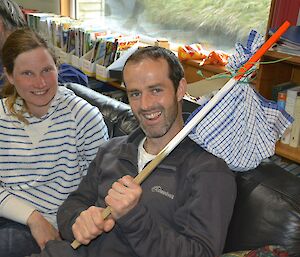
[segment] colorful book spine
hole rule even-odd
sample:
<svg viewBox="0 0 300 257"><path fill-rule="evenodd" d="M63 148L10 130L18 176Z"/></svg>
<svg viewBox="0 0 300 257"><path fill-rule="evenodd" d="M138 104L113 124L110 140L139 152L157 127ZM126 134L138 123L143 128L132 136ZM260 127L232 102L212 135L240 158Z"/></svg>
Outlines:
<svg viewBox="0 0 300 257"><path fill-rule="evenodd" d="M294 117L294 111L297 94L299 91L300 93L300 86L293 88L287 90L287 95L286 102L285 111L293 117ZM290 144L291 134L294 122L291 127L287 129L285 133L281 139L281 142L284 144Z"/></svg>
<svg viewBox="0 0 300 257"><path fill-rule="evenodd" d="M300 92L298 92L297 95L295 102L294 111L294 120L291 131L290 141L289 145L292 147L299 147L300 145Z"/></svg>
<svg viewBox="0 0 300 257"><path fill-rule="evenodd" d="M107 67L109 66L110 58L111 55L113 51L113 46L114 42L112 41L107 41L106 43L106 47L104 61L103 66Z"/></svg>
<svg viewBox="0 0 300 257"><path fill-rule="evenodd" d="M296 25L297 23L298 16L299 14L300 0L276 0L272 17L271 23L271 27L274 28L278 28L281 24L287 20L292 24L290 25Z"/></svg>
<svg viewBox="0 0 300 257"><path fill-rule="evenodd" d="M287 95L286 91L283 91L278 93L277 101L277 105L280 110L285 110L286 103L286 99Z"/></svg>
<svg viewBox="0 0 300 257"><path fill-rule="evenodd" d="M104 60L106 53L106 41L105 39L101 39L101 42L100 40L98 50L96 56L96 61L97 61L99 65L104 65Z"/></svg>

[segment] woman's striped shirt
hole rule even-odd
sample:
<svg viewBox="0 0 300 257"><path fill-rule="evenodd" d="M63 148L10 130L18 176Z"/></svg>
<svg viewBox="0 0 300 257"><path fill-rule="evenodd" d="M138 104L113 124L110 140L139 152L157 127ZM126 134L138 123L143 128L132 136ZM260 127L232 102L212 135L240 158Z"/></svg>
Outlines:
<svg viewBox="0 0 300 257"><path fill-rule="evenodd" d="M35 208L56 227L56 215L58 208L66 198L69 193L77 189L82 177L87 171L89 164L94 158L101 143L108 140L108 132L102 116L98 109L77 96L71 90L59 85L58 91L46 115L41 118L33 117L25 114L26 119L30 122L26 125L13 116L8 114L4 98L0 102L0 178L1 182L0 189L0 216L5 217L26 224L27 218ZM17 99L16 108L20 108L23 100Z"/></svg>

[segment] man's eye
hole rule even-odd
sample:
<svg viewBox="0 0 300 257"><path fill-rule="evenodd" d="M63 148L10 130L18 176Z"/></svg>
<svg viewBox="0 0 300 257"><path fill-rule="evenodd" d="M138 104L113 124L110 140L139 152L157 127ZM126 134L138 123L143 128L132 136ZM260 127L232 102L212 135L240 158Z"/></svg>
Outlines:
<svg viewBox="0 0 300 257"><path fill-rule="evenodd" d="M160 88L155 88L151 91L155 94L156 94L162 91Z"/></svg>
<svg viewBox="0 0 300 257"><path fill-rule="evenodd" d="M135 98L141 95L140 94L139 92L132 92L130 93L129 94L130 99L131 98Z"/></svg>
<svg viewBox="0 0 300 257"><path fill-rule="evenodd" d="M21 74L28 76L31 76L32 74L32 72L30 71L25 71Z"/></svg>

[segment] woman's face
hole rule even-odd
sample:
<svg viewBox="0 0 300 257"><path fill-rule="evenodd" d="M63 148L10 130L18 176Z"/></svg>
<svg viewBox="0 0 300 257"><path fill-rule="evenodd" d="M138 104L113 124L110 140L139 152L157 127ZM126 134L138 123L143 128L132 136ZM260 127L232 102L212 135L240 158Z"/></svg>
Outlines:
<svg viewBox="0 0 300 257"><path fill-rule="evenodd" d="M25 52L17 56L14 63L14 68L12 74L5 73L10 83L14 85L21 98L23 98L26 103L29 112L36 117L40 117L46 114L51 102L57 91L58 83L58 77L56 65L51 55L46 48L41 47Z"/></svg>

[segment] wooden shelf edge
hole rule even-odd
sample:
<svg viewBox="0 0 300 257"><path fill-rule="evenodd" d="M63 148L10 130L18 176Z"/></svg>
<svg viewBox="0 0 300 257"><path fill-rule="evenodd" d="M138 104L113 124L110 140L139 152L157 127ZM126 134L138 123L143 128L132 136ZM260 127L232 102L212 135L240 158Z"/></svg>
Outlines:
<svg viewBox="0 0 300 257"><path fill-rule="evenodd" d="M209 71L216 73L220 73L227 72L227 70L225 66L217 65L211 65L207 64L199 66L201 62L200 60L187 60L182 62L188 65L201 69Z"/></svg>
<svg viewBox="0 0 300 257"><path fill-rule="evenodd" d="M283 53L277 51L271 50L270 50L266 52L264 56L269 58L277 60L278 59L280 59L289 58L284 61L285 62L293 64L300 65L300 56L294 55Z"/></svg>
<svg viewBox="0 0 300 257"><path fill-rule="evenodd" d="M276 144L275 153L278 155L293 161L299 163L300 165L300 147L294 148L295 147L291 147L288 145L280 143L282 142L277 142Z"/></svg>
<svg viewBox="0 0 300 257"><path fill-rule="evenodd" d="M124 87L121 82L116 81L112 81L108 80L110 81L105 82L112 86L116 88L121 90L126 91L125 85Z"/></svg>

